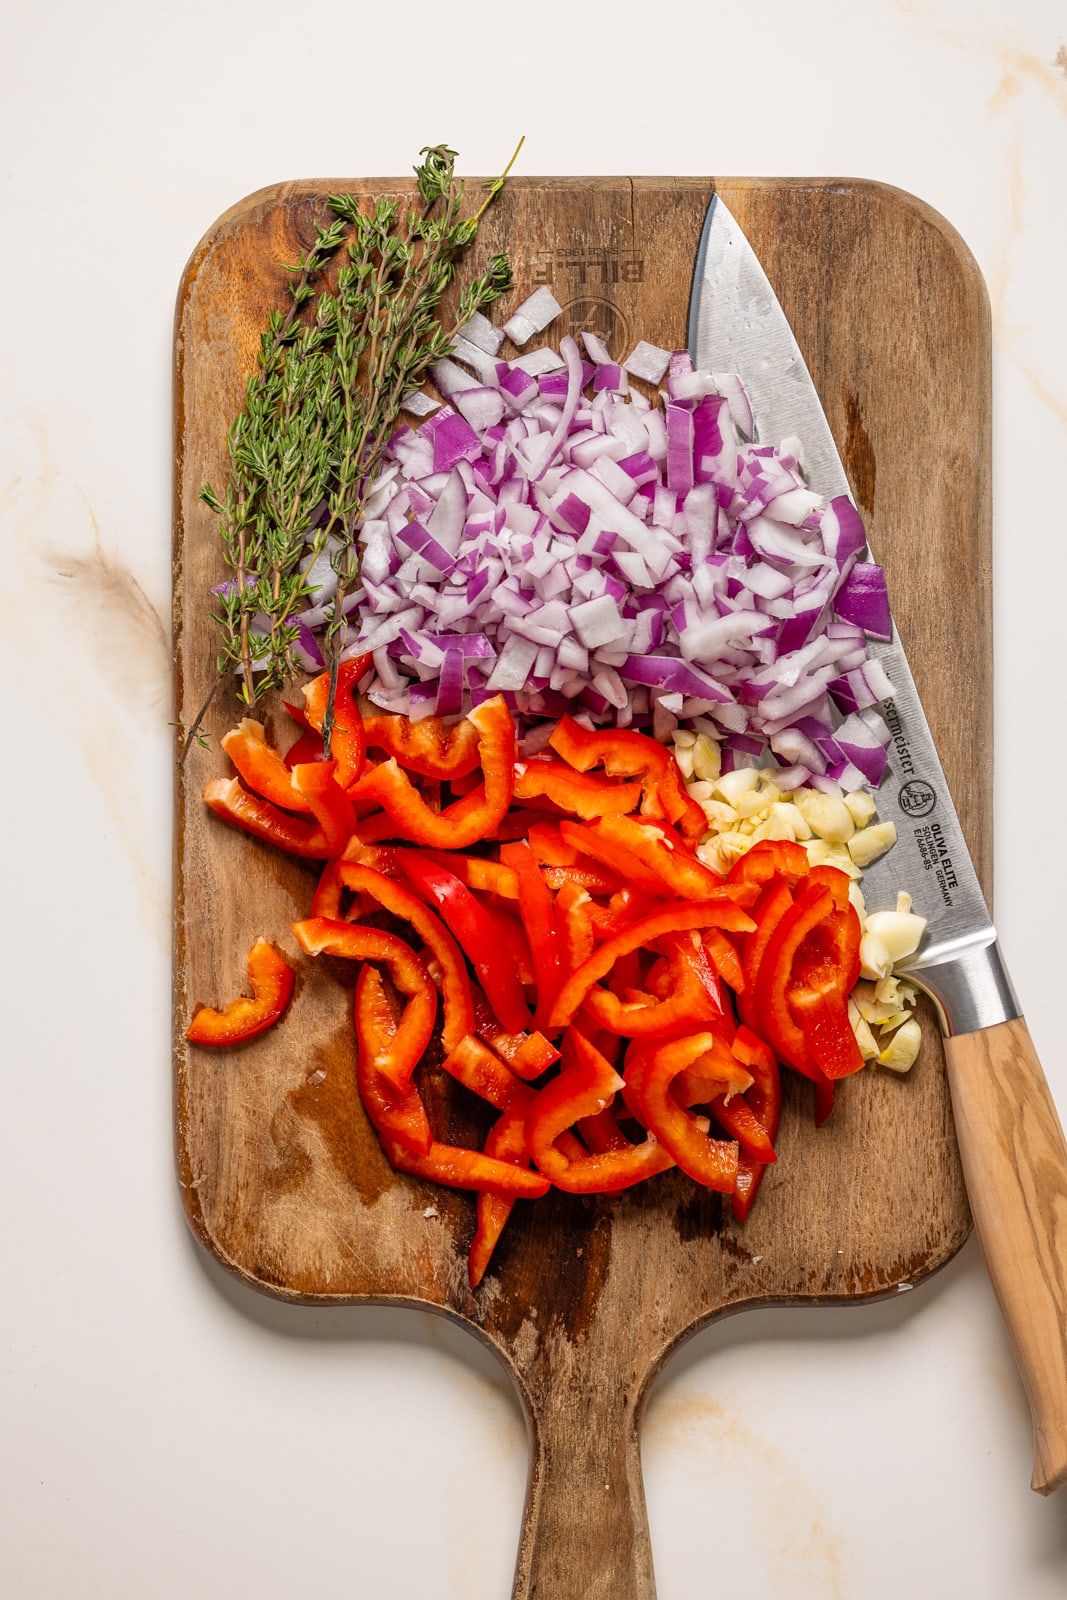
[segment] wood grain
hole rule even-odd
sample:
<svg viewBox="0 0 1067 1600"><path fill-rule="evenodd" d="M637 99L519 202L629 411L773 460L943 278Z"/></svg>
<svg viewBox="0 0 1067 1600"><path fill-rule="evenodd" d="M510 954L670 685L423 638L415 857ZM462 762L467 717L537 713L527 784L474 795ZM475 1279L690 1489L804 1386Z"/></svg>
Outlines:
<svg viewBox="0 0 1067 1600"><path fill-rule="evenodd" d="M1034 1490L1047 1495L1067 1481L1067 1148L1057 1113L1024 1020L1020 1018L946 1041L946 1060L960 1151L975 1221L1028 1396L1035 1433Z"/></svg>
<svg viewBox="0 0 1067 1600"><path fill-rule="evenodd" d="M227 828L200 803L202 785L225 768L217 740L239 713L224 695L208 715L211 751L195 749L177 778L175 1042L177 1160L187 1216L202 1242L247 1283L287 1298L310 1301L399 1301L437 1309L467 1324L505 1358L527 1406L534 1457L514 1595L542 1600L650 1600L654 1590L637 1448L639 1417L651 1380L677 1342L714 1317L748 1305L863 1300L915 1284L958 1250L970 1227L939 1038L927 1009L923 1053L907 1078L869 1070L845 1086L831 1122L815 1130L806 1085L790 1076L779 1155L748 1224L739 1227L721 1201L673 1172L608 1201L558 1196L516 1208L483 1288L471 1295L464 1266L474 1220L473 1201L394 1174L380 1153L355 1096L349 974L302 959L287 929L308 907L313 874ZM723 180L717 185L762 258L808 359L888 578L896 615L987 896L991 887L990 368L988 304L974 263L949 225L913 198L878 185L846 181ZM201 483L223 479L224 438L279 282L276 263L295 259L332 190L405 193L402 182L336 180L282 185L249 198L220 219L194 254L180 289L176 334L175 618L180 718L190 719L209 688L215 649L205 596L222 575L212 517L196 500ZM548 281L566 309L558 332L593 327L621 358L638 338L681 346L696 245L713 180L519 179L486 217L479 248L508 247L516 269L517 299ZM190 1051L180 1037L193 1006L240 992L247 949L262 933L286 950L299 968L297 999L285 1025L240 1051ZM458 1099L443 1111L456 1129L477 1119Z"/></svg>

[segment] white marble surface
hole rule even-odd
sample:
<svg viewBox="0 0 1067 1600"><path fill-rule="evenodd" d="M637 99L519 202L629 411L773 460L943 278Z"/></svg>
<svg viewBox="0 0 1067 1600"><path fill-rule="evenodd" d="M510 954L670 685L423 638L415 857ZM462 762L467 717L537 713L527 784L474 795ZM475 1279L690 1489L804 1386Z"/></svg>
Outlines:
<svg viewBox="0 0 1067 1600"><path fill-rule="evenodd" d="M1063 847L1063 462L1067 416L1067 324L1064 307L1067 16L1049 0L750 0L748 5L550 0L517 10L484 2L291 5L56 0L7 15L1 103L4 228L0 531L4 580L5 781L3 1397L0 1588L14 1600L143 1600L327 1592L403 1600L499 1600L509 1592L526 1467L523 1422L505 1378L471 1340L438 1320L387 1310L308 1311L257 1298L223 1276L187 1235L172 1174L169 1064L170 846L169 617L171 315L182 264L213 218L248 191L285 177L406 171L419 144L446 137L471 172L494 170L523 131L525 173L852 175L890 181L927 199L961 231L987 275L995 328L997 923L1061 1111L1067 1108L1067 1073L1060 1047L1067 860ZM1029 1417L980 1257L973 1241L938 1278L887 1306L742 1314L692 1341L655 1389L644 1425L644 1462L661 1600L741 1588L778 1600L887 1600L898 1595L1051 1600L1067 1591L1067 1498L1031 1495Z"/></svg>

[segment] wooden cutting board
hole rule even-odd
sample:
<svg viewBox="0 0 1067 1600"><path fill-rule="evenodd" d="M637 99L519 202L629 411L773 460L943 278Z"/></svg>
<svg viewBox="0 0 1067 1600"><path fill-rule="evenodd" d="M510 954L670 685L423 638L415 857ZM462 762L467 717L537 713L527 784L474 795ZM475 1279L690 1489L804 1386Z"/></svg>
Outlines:
<svg viewBox="0 0 1067 1600"><path fill-rule="evenodd" d="M204 782L227 771L218 738L240 715L235 698L218 696L206 720L211 749L195 748L177 778L175 999L176 1153L186 1213L199 1239L245 1282L293 1301L399 1303L438 1309L470 1326L505 1358L530 1420L532 1467L514 1594L524 1600L652 1600L654 1585L637 1445L639 1416L652 1379L677 1341L718 1315L754 1304L837 1303L889 1294L926 1276L958 1250L969 1229L938 1035L927 1009L923 1054L907 1077L870 1069L843 1086L832 1120L815 1130L806 1085L788 1074L780 1154L744 1227L718 1198L673 1172L610 1200L556 1196L515 1209L483 1287L472 1295L465 1276L474 1200L392 1173L356 1099L349 975L301 957L288 925L307 913L315 873L223 825L200 802ZM991 885L990 336L985 290L972 257L945 221L909 195L861 181L616 179L513 180L484 221L477 251L507 247L516 271L515 304L541 282L550 284L566 312L548 336L591 328L623 359L638 339L681 348L695 251L707 203L717 187L758 251L804 349L889 583L895 612L987 896ZM221 217L195 252L180 286L176 334L175 616L179 719L190 721L210 686L215 652L207 591L223 577L213 517L196 500L201 484L224 480L224 445L269 307L279 302L280 268L309 244L327 192L401 193L401 181L333 180L285 184L256 194ZM243 993L245 953L261 933L285 950L299 970L297 998L283 1026L238 1051L189 1049L181 1037L194 1006ZM287 734L285 713L267 706L268 733Z"/></svg>

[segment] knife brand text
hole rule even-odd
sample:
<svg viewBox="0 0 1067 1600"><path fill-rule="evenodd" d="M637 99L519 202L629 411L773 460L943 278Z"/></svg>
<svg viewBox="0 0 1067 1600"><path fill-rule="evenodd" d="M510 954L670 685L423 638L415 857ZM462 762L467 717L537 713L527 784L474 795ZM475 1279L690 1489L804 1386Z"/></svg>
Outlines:
<svg viewBox="0 0 1067 1600"><path fill-rule="evenodd" d="M886 700L883 706L884 719L890 731L894 746L899 759L901 772L908 775L914 775L914 767L907 738L905 734L902 721L895 704L892 700Z"/></svg>
<svg viewBox="0 0 1067 1600"><path fill-rule="evenodd" d="M958 881L941 824L935 821L915 830L915 836L925 871L934 871L944 903L949 907L953 904L950 890L958 887Z"/></svg>

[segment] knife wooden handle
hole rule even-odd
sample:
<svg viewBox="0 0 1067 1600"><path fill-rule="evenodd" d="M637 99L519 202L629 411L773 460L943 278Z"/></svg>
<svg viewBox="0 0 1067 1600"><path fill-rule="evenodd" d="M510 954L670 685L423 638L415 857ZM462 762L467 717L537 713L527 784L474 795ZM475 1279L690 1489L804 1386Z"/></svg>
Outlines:
<svg viewBox="0 0 1067 1600"><path fill-rule="evenodd" d="M1067 1144L1025 1021L1021 1017L978 1031L946 1039L945 1052L959 1147L971 1207L997 1297L1009 1331L1029 1401L1036 1441L1032 1489L1046 1495L1067 1481Z"/></svg>

